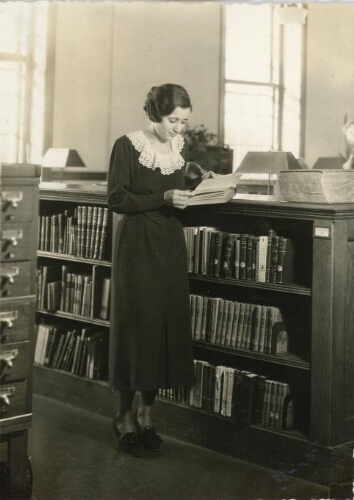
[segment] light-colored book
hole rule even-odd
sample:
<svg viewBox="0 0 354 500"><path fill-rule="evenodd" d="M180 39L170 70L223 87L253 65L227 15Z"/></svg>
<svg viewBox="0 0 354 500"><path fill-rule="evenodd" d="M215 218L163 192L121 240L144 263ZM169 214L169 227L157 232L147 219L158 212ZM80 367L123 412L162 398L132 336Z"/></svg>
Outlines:
<svg viewBox="0 0 354 500"><path fill-rule="evenodd" d="M221 175L214 178L209 178L204 180L198 185L194 191L194 196L191 197L188 202L188 206L207 204L225 203L235 196L238 181L242 174L235 172L231 174Z"/></svg>

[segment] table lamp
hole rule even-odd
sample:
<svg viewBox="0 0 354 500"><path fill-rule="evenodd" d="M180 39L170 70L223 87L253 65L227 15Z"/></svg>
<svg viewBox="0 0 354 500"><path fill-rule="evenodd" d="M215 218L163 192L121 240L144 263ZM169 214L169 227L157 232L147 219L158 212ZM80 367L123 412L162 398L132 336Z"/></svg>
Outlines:
<svg viewBox="0 0 354 500"><path fill-rule="evenodd" d="M252 151L247 153L236 171L243 174L240 179L241 186L248 184L253 186L253 191L257 185L263 189L266 184L266 193L269 197L271 193L271 185L274 190L277 183L277 174L283 170L287 170L302 169L302 166L292 153L288 152L262 152Z"/></svg>
<svg viewBox="0 0 354 500"><path fill-rule="evenodd" d="M60 173L60 183L62 180L62 173L64 168L71 167L84 167L86 166L83 161L76 149L60 148L49 148L46 152L42 159L41 167L42 167L41 177L41 181L50 181L52 169L58 169Z"/></svg>

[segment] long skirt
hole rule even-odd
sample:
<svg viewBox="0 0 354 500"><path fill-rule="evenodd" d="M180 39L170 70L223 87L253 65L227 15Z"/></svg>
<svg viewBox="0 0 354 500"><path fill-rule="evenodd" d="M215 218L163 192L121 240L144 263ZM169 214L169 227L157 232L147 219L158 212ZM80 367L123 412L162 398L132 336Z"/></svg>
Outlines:
<svg viewBox="0 0 354 500"><path fill-rule="evenodd" d="M124 216L118 224L113 261L113 297L111 315L110 356L110 383L115 389L154 390L161 388L168 388L189 386L194 384L194 369L190 314L188 277L185 240L181 223L173 217L163 218L158 223L144 214Z"/></svg>

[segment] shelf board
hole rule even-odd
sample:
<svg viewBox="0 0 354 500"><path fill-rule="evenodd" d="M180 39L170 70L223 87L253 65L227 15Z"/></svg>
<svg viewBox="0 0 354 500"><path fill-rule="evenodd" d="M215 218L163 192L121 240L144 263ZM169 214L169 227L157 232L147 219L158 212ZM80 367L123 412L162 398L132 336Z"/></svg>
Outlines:
<svg viewBox="0 0 354 500"><path fill-rule="evenodd" d="M227 422L235 427L236 423L232 417L226 417L220 414L204 410L204 409L195 407L184 402L179 402L172 399L167 398L159 396L157 398L159 402L174 405L208 417L219 420L221 422ZM302 432L296 429L292 430L288 430L276 429L260 425L252 424L252 423L247 425L247 429L254 429L261 432L267 432L289 438L300 440L307 442L309 442L308 437Z"/></svg>
<svg viewBox="0 0 354 500"><path fill-rule="evenodd" d="M283 354L278 356L270 354L253 352L253 351L246 349L236 348L224 346L217 344L211 344L206 342L194 340L193 342L196 347L204 349L211 351L216 351L224 353L235 356L247 357L252 359L265 361L271 363L278 364L304 370L310 370L310 363L306 362L301 358L291 353Z"/></svg>
<svg viewBox="0 0 354 500"><path fill-rule="evenodd" d="M49 258L57 260L62 260L82 263L94 265L94 264L103 266L107 267L111 267L112 265L110 261L104 260L85 258L62 253L57 253L45 251L37 251L37 257L42 257Z"/></svg>
<svg viewBox="0 0 354 500"><path fill-rule="evenodd" d="M72 320L78 321L101 326L108 327L110 326L110 321L106 320L84 316L79 315L67 312L57 311L49 311L41 309L37 309L37 313L53 317L66 318Z"/></svg>
<svg viewBox="0 0 354 500"><path fill-rule="evenodd" d="M208 275L199 275L190 273L189 276L190 279L209 282L230 285L252 288L262 289L298 295L311 296L313 291L309 288L294 284L292 285L281 284L271 283L263 283L252 281L243 280L232 278L226 278L216 277Z"/></svg>

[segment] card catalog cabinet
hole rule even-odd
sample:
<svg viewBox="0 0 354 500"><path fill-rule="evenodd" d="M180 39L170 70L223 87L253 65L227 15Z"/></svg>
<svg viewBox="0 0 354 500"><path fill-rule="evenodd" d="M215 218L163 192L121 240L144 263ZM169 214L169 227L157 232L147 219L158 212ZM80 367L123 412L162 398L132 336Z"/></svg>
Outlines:
<svg viewBox="0 0 354 500"><path fill-rule="evenodd" d="M6 461L2 465L7 468L9 480L9 498L29 498L31 487L30 465L27 454L28 430L31 424L32 410L32 375L34 340L36 284L36 258L38 215L38 197L39 167L32 165L20 165L0 164L0 190L1 220L0 225L1 247L0 272L0 433L2 451Z"/></svg>

